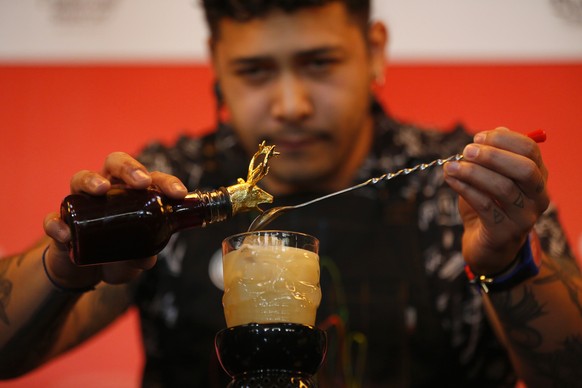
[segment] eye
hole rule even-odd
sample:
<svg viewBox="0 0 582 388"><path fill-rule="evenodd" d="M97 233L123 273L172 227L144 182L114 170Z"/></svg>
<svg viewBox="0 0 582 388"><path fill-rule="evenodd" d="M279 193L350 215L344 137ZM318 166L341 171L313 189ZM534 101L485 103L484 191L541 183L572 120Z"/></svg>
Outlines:
<svg viewBox="0 0 582 388"><path fill-rule="evenodd" d="M235 69L235 74L246 82L254 84L258 84L266 81L271 78L275 71L274 67L267 64L245 64Z"/></svg>
<svg viewBox="0 0 582 388"><path fill-rule="evenodd" d="M339 63L339 59L338 58L326 56L322 57L318 56L318 57L307 58L304 62L302 66L304 70L311 74L316 75L323 75L328 73L332 71L335 65Z"/></svg>

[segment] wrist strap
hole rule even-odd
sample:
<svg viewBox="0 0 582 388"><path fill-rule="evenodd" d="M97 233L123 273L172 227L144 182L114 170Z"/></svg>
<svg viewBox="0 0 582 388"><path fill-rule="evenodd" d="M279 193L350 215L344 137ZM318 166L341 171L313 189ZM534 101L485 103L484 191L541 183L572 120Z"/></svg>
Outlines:
<svg viewBox="0 0 582 388"><path fill-rule="evenodd" d="M536 234L532 231L528 236L524 244L518 253L515 260L505 269L497 274L489 275L475 275L466 263L465 267L465 271L470 282L476 285L479 290L485 293L507 290L511 288L525 280L538 274L541 266L541 261L542 253L540 244Z"/></svg>
<svg viewBox="0 0 582 388"><path fill-rule="evenodd" d="M59 291L63 293L81 294L90 291L95 290L94 286L75 288L64 287L60 285L50 276L46 263L46 254L50 246L47 246L44 250L42 256L42 261L45 274L48 279L55 288Z"/></svg>

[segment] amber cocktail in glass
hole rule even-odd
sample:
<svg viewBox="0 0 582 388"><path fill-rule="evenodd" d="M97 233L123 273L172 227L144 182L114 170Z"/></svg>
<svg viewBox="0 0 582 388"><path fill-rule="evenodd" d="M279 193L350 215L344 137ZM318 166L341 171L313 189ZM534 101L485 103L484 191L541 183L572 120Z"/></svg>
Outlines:
<svg viewBox="0 0 582 388"><path fill-rule="evenodd" d="M286 231L254 231L227 237L223 243L223 263L224 285L223 304L227 327L218 333L215 341L217 353L222 366L233 379L228 387L317 387L313 376L324 359L326 348L326 334L314 326L317 308L321 299L319 280L320 271L318 254L319 242L315 237L301 233Z"/></svg>

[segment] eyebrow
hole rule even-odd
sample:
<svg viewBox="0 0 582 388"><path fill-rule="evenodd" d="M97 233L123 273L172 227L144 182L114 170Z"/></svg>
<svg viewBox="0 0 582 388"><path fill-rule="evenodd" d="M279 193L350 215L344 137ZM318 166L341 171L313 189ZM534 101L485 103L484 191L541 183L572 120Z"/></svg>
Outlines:
<svg viewBox="0 0 582 388"><path fill-rule="evenodd" d="M299 51L292 56L297 57L310 57L322 55L342 53L345 52L345 49L339 46L325 46L317 48ZM268 55L257 55L253 56L235 58L230 61L229 64L235 66L241 66L263 62L269 61L272 57Z"/></svg>

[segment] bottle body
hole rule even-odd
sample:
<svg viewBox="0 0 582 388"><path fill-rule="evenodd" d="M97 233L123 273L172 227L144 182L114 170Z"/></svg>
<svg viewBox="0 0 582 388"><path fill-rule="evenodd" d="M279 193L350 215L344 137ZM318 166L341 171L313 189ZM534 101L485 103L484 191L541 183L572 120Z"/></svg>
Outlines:
<svg viewBox="0 0 582 388"><path fill-rule="evenodd" d="M61 204L61 217L69 227L71 231L70 256L72 261L78 265L90 265L152 256L160 252L168 242L172 234L183 229L200 226L230 218L232 214L231 202L227 192L223 189L203 193L198 191L190 193L182 200L173 200L166 197L158 190L151 188L144 190L120 189L111 189L105 196L92 196L85 194L73 194L66 197Z"/></svg>

